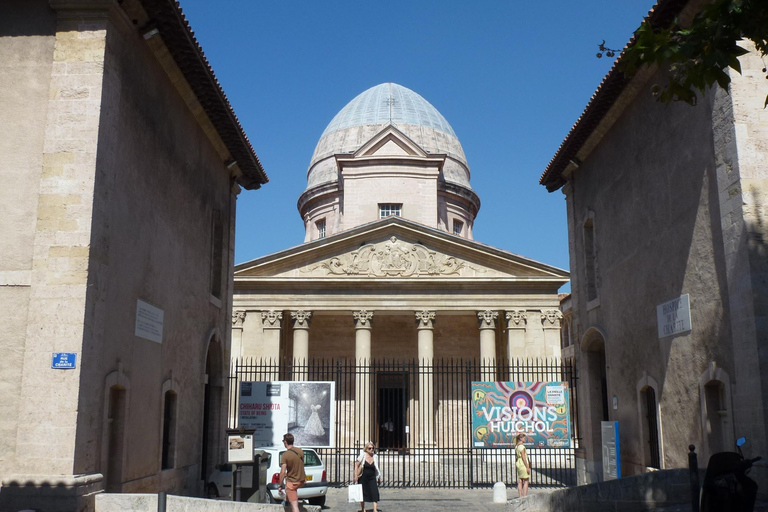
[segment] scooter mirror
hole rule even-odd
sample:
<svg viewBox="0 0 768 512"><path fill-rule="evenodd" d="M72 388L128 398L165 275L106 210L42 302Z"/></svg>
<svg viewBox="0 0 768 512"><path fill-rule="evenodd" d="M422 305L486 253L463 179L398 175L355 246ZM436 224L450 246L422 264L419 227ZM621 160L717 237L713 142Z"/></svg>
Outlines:
<svg viewBox="0 0 768 512"><path fill-rule="evenodd" d="M737 447L739 447L743 446L746 442L746 437L741 437L737 439L736 443Z"/></svg>

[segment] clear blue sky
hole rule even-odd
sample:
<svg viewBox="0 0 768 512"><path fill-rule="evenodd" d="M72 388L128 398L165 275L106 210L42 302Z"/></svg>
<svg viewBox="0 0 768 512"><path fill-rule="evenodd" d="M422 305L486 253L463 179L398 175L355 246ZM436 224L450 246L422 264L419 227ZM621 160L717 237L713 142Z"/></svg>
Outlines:
<svg viewBox="0 0 768 512"><path fill-rule="evenodd" d="M307 167L319 137L334 115L359 93L382 82L394 82L414 90L435 106L453 127L462 144L471 169L471 184L483 202L474 227L475 240L564 269L569 269L565 200L561 192L549 193L537 181L613 62L609 58L596 59L597 46L604 38L610 47L622 48L652 6L653 0L557 0L546 2L501 1L399 1L181 0L181 6L271 181L258 191L243 191L238 200L235 263L240 263L300 244L305 232L295 204L305 187Z"/></svg>

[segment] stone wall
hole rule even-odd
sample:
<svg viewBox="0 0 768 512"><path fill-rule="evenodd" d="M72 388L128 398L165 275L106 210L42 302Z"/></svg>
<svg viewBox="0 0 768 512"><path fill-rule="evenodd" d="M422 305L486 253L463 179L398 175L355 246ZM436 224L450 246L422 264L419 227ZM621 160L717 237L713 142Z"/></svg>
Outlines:
<svg viewBox="0 0 768 512"><path fill-rule="evenodd" d="M676 469L650 473L598 483L557 490L547 493L533 493L522 499L514 499L508 502L507 507L508 512L559 512L563 511L576 512L610 511L623 512L649 511L656 510L660 507L690 503L691 499L688 469Z"/></svg>
<svg viewBox="0 0 768 512"><path fill-rule="evenodd" d="M166 497L166 512L283 512L288 509L279 504L247 503L190 498L170 495ZM155 512L158 508L158 496L154 494L100 494L96 500L96 512ZM305 512L320 512L323 507L317 506L300 504L300 511Z"/></svg>

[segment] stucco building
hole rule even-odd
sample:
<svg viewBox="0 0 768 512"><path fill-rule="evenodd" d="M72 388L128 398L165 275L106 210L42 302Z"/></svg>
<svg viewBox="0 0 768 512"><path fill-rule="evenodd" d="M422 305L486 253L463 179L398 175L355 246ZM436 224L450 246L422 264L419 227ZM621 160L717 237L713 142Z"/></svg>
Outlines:
<svg viewBox="0 0 768 512"><path fill-rule="evenodd" d="M268 179L176 3L170 0L20 0L0 2L0 182L0 235L0 313L2 361L0 368L0 510L90 510L95 492L167 492L200 495L207 472L222 458L225 378L229 352L231 280L236 196L241 188L256 189Z"/></svg>
<svg viewBox="0 0 768 512"><path fill-rule="evenodd" d="M471 232L481 203L470 185L470 170L459 141L449 123L430 103L413 91L389 82L367 89L351 101L331 121L318 142L308 170L307 187L297 203L306 228L306 243L235 266L232 356L270 359L285 358L301 361L317 359L352 359L365 364L372 359L413 359L428 365L440 358L476 358L491 364L498 359L560 356L558 288L568 281L568 272L474 241ZM373 426L385 409L403 418L405 402L384 405L380 386L394 386L374 376L365 384L374 400L357 404L369 409L354 414L368 422L348 434L356 439L377 439L379 432ZM430 387L423 383L409 398L420 401L422 410L432 410ZM410 430L409 447L431 442L428 433ZM303 378L299 371L293 378Z"/></svg>
<svg viewBox="0 0 768 512"><path fill-rule="evenodd" d="M663 73L651 68L642 69L630 80L625 79L618 58L540 179L550 192L560 189L566 195L572 288L569 334L580 375L579 401L583 467L581 481L602 479L600 421L619 421L622 469L624 475L687 465L688 445L695 444L703 466L711 453L734 449L734 438L747 436L746 455L766 454L768 415L768 340L766 272L766 173L768 129L763 103L767 92L761 58L753 51L741 58L742 74L732 72L729 92L714 88L699 97L698 105L657 103L650 91L653 84L667 81ZM651 11L648 22L665 26L676 17L689 21L702 3L662 0Z"/></svg>

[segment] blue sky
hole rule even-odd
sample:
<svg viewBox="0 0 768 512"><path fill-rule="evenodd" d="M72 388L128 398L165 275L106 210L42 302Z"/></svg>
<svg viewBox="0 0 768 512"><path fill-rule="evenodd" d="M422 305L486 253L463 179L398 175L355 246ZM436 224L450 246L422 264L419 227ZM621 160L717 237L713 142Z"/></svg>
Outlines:
<svg viewBox="0 0 768 512"><path fill-rule="evenodd" d="M483 202L474 227L475 240L564 269L569 269L565 200L561 192L549 193L537 181L613 62L609 58L596 59L597 46L604 38L610 47L622 48L654 3L650 0L555 0L543 3L515 1L353 1L181 0L181 6L271 181L258 191L244 191L238 198L236 264L300 244L305 233L295 204L306 185L307 167L319 137L334 115L360 92L383 82L394 82L414 90L441 111L461 141L471 169L471 185Z"/></svg>

